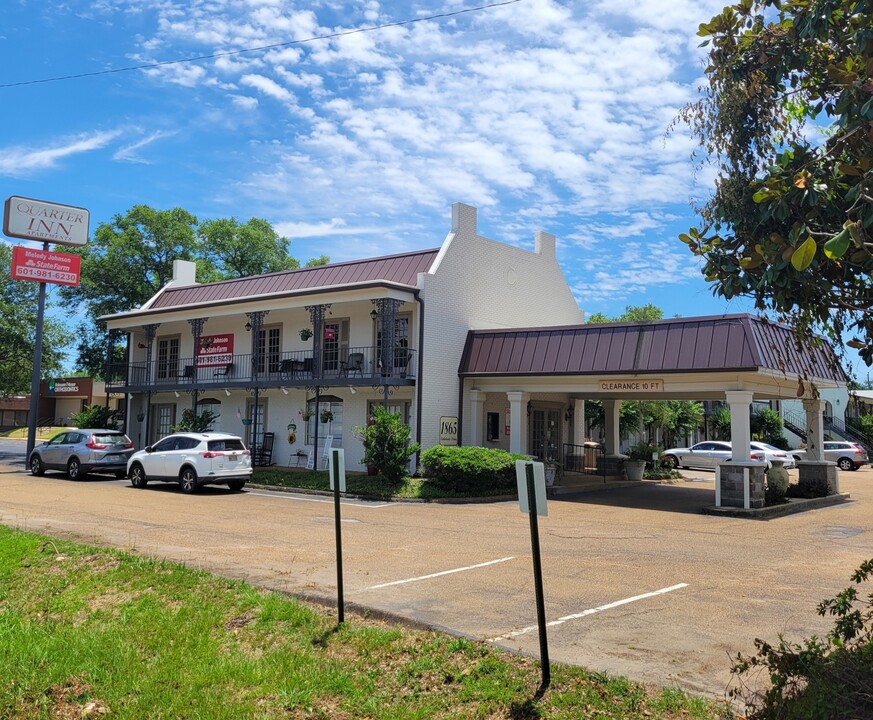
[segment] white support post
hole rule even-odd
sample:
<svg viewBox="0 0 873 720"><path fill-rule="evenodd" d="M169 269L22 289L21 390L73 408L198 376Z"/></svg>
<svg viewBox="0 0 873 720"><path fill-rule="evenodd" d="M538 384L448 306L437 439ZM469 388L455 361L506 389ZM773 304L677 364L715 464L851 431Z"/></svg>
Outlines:
<svg viewBox="0 0 873 720"><path fill-rule="evenodd" d="M823 449L824 431L823 414L825 406L825 401L820 399L804 399L802 402L806 417L807 433L807 444L806 459L820 462L824 460Z"/></svg>
<svg viewBox="0 0 873 720"><path fill-rule="evenodd" d="M462 441L464 445L478 447L484 445L482 440L484 421L484 405L487 394L477 389L473 389L468 392L469 402L469 407L468 420L464 425L464 437Z"/></svg>
<svg viewBox="0 0 873 720"><path fill-rule="evenodd" d="M621 400L603 400L604 418L605 446L605 455L614 455L618 454L620 447L620 434L619 427Z"/></svg>
<svg viewBox="0 0 873 720"><path fill-rule="evenodd" d="M721 483L721 468L720 464L716 465L715 472L715 507L721 507L722 504L721 501L722 488Z"/></svg>
<svg viewBox="0 0 873 720"><path fill-rule="evenodd" d="M731 433L732 461L749 463L751 455L751 440L750 413L753 396L752 391L725 391L725 397L730 407L731 421Z"/></svg>
<svg viewBox="0 0 873 720"><path fill-rule="evenodd" d="M530 394L522 391L511 391L507 393L507 397L510 403L510 445L509 449L511 453L525 454L528 423L527 412L527 404L530 398Z"/></svg>

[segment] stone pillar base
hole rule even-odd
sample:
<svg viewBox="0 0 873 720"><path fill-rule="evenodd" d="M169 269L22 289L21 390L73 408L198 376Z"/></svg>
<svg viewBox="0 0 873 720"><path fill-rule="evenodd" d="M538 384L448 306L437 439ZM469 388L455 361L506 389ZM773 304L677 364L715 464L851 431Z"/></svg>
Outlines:
<svg viewBox="0 0 873 720"><path fill-rule="evenodd" d="M765 503L765 465L761 463L744 463L726 462L720 464L716 471L716 507L764 508ZM748 477L748 495L746 488L746 477Z"/></svg>
<svg viewBox="0 0 873 720"><path fill-rule="evenodd" d="M799 477L798 484L800 488L810 490L822 484L827 484L827 495L839 493L839 476L836 464L828 461L800 461L796 463L799 470Z"/></svg>

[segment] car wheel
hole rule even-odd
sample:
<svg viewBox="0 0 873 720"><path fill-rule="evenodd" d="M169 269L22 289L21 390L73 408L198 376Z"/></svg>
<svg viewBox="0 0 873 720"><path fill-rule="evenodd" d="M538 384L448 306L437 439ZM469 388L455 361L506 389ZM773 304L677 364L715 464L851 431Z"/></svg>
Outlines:
<svg viewBox="0 0 873 720"><path fill-rule="evenodd" d="M664 463L669 465L674 469L679 466L679 462L677 457L672 455L666 455L662 458Z"/></svg>
<svg viewBox="0 0 873 720"><path fill-rule="evenodd" d="M30 463L30 470L33 476L42 476L45 472L45 468L39 456L35 454L31 456Z"/></svg>
<svg viewBox="0 0 873 720"><path fill-rule="evenodd" d="M134 464L130 471L130 475L131 485L135 488L145 488L148 482L144 469L141 464Z"/></svg>
<svg viewBox="0 0 873 720"><path fill-rule="evenodd" d="M68 477L72 480L78 480L83 474L81 470L80 462L76 458L72 458L68 463L67 468L67 473Z"/></svg>
<svg viewBox="0 0 873 720"><path fill-rule="evenodd" d="M241 491L244 487L247 481L243 480L234 480L227 483L229 489L236 491Z"/></svg>
<svg viewBox="0 0 873 720"><path fill-rule="evenodd" d="M188 467L182 470L179 477L179 483L183 492L187 494L194 494L199 488L197 481L197 474L192 468Z"/></svg>
<svg viewBox="0 0 873 720"><path fill-rule="evenodd" d="M840 470L847 471L852 471L856 470L856 466L854 462L849 458L844 457L837 460L837 465Z"/></svg>

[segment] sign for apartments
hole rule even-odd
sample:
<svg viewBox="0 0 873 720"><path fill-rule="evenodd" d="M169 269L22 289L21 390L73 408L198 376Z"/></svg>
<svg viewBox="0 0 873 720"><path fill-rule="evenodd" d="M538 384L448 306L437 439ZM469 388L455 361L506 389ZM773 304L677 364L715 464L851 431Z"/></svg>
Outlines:
<svg viewBox="0 0 873 720"><path fill-rule="evenodd" d="M56 204L24 197L12 196L5 202L3 231L6 236L73 246L85 245L88 240L90 212L83 208Z"/></svg>
<svg viewBox="0 0 873 720"><path fill-rule="evenodd" d="M622 392L645 393L662 393L664 390L664 383L662 379L644 378L617 378L602 379L598 381L598 387L601 392Z"/></svg>

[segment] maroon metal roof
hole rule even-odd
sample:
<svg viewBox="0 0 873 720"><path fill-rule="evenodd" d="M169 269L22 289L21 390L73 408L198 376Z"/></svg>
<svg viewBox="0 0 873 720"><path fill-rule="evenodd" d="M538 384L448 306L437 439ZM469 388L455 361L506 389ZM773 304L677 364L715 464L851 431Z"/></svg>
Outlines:
<svg viewBox="0 0 873 720"><path fill-rule="evenodd" d="M766 370L806 377L846 382L846 378L827 342L810 342L799 351L793 328L746 314L683 318L641 323L613 323L525 329L469 331L459 371L462 376L540 375L578 375L659 372Z"/></svg>
<svg viewBox="0 0 873 720"><path fill-rule="evenodd" d="M218 282L168 289L158 297L149 309L162 309L219 302L242 298L250 299L259 296L289 294L301 291L356 284L383 282L416 287L418 273L427 272L440 249L431 249L408 253L285 271Z"/></svg>

